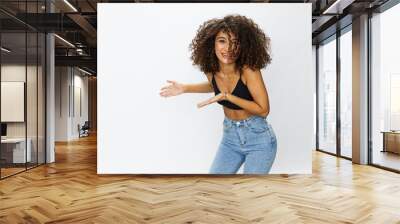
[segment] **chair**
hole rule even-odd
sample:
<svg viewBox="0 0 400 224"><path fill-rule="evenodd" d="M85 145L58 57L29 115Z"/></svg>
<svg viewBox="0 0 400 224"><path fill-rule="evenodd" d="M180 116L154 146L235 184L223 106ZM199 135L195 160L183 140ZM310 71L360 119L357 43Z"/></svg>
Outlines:
<svg viewBox="0 0 400 224"><path fill-rule="evenodd" d="M85 123L80 127L79 123L78 126L79 134L79 138L82 137L87 137L89 134L90 124L89 126L89 121L85 121Z"/></svg>

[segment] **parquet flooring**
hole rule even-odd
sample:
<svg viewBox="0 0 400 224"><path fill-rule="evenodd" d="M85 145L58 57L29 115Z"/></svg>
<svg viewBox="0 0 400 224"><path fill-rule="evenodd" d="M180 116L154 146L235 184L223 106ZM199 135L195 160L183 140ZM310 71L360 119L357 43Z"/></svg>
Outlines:
<svg viewBox="0 0 400 224"><path fill-rule="evenodd" d="M100 176L96 174L96 138L92 136L81 140L67 143L56 144L56 163L42 166L0 181L0 223L180 223L210 223L214 224L237 223L368 223L375 224L400 223L400 175L369 166L354 165L349 161L318 152L313 152L313 175L304 175L232 176L186 175L134 175Z"/></svg>
<svg viewBox="0 0 400 224"><path fill-rule="evenodd" d="M6 177L17 173L25 170L25 167L21 168L3 168L5 167L1 168L1 173L2 177Z"/></svg>

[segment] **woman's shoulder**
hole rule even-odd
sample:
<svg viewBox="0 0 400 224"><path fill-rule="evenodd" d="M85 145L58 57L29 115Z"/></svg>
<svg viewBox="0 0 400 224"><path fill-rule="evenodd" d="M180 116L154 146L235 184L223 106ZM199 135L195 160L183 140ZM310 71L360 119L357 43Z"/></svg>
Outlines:
<svg viewBox="0 0 400 224"><path fill-rule="evenodd" d="M247 82L248 79L253 79L258 76L261 76L261 73L259 69L255 69L255 70L250 67L246 65L244 65L242 69L242 71L243 81Z"/></svg>
<svg viewBox="0 0 400 224"><path fill-rule="evenodd" d="M260 72L260 70L258 69L254 69L247 65L243 65L242 69L242 73L245 74L250 74Z"/></svg>

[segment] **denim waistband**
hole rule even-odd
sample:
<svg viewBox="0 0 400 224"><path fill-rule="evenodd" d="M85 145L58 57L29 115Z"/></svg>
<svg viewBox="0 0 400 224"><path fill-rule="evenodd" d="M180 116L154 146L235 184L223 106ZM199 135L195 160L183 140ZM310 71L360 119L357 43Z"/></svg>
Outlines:
<svg viewBox="0 0 400 224"><path fill-rule="evenodd" d="M254 115L251 116L245 119L241 120L233 120L225 116L224 121L232 124L238 125L245 124L250 121L252 120L263 119L261 120L266 120L266 117L265 117Z"/></svg>

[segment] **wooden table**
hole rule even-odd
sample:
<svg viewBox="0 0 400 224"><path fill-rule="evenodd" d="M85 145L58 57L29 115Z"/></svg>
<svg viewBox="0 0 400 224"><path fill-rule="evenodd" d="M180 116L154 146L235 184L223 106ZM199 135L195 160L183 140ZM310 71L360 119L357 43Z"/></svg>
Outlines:
<svg viewBox="0 0 400 224"><path fill-rule="evenodd" d="M390 152L398 154L400 154L400 131L384 131L380 132L383 133L383 151L381 152Z"/></svg>

